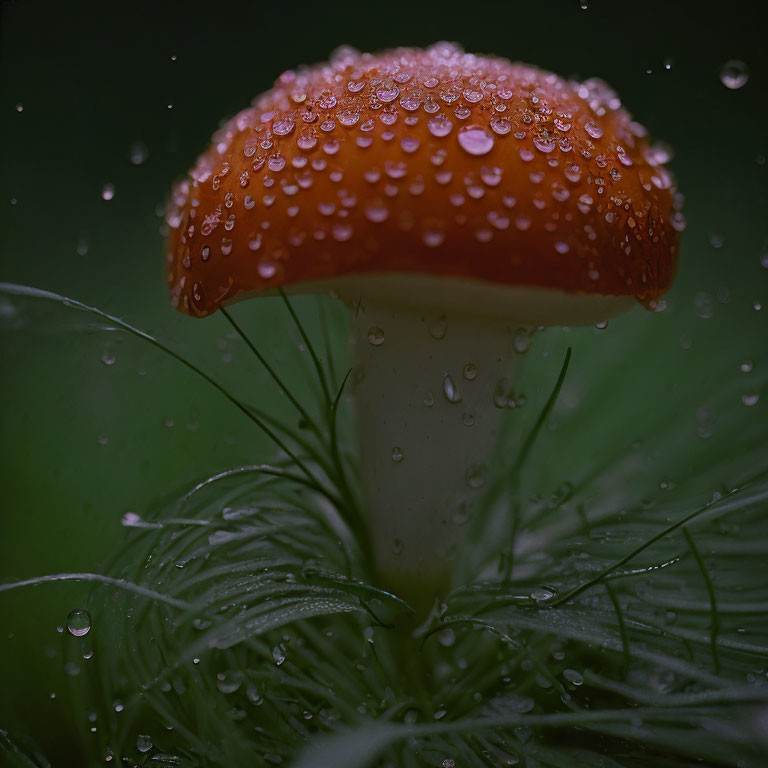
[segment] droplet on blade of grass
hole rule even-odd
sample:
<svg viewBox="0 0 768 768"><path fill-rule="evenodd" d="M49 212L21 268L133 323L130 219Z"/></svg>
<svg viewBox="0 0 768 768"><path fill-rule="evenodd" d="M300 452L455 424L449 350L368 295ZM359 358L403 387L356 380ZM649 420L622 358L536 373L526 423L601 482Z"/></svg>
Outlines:
<svg viewBox="0 0 768 768"><path fill-rule="evenodd" d="M91 629L92 625L90 614L85 609L74 609L67 614L66 622L66 626L69 633L75 637L81 637L87 635Z"/></svg>

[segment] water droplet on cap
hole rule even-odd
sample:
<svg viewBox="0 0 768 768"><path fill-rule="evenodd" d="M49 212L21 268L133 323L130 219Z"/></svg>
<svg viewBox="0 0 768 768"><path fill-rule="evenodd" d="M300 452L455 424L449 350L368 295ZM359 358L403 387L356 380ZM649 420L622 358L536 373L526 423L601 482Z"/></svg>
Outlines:
<svg viewBox="0 0 768 768"><path fill-rule="evenodd" d="M491 151L494 145L494 140L493 135L484 128L472 125L462 127L458 134L458 141L460 145L468 154L478 156L484 155Z"/></svg>

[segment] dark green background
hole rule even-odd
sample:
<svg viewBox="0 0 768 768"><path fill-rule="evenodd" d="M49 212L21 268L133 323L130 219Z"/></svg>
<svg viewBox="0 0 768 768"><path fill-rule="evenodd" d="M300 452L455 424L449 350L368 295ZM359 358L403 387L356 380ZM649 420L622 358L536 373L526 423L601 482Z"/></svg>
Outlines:
<svg viewBox="0 0 768 768"><path fill-rule="evenodd" d="M603 77L615 87L636 117L677 151L672 167L688 200L680 277L671 298L674 311L689 314L692 334L709 322L705 343L697 347L698 371L722 364L724 350L737 338L765 365L768 306L756 313L752 302L768 303L768 269L761 268L759 254L766 249L768 123L765 34L756 3L598 2L582 11L577 0L542 2L388 3L356 3L3 3L0 98L0 280L20 282L70 295L114 313L166 339L262 405L281 407L265 378L232 343L221 317L200 323L176 315L168 306L162 266L161 206L173 179L187 169L221 119L239 110L287 68L323 60L343 42L365 50L457 39L466 49L530 62L566 75ZM268 456L268 444L230 406L153 349L95 328L91 318L53 306L14 300L12 309L0 303L2 407L0 486L0 581L71 570L99 570L122 542L121 514L148 510L204 473ZM63 669L68 637L55 629L88 592L82 585L54 585L0 594L0 727L31 734L55 766L78 765L78 736ZM257 339L299 390L303 378L285 322L269 301L240 310ZM718 79L722 64L733 57L747 61L752 75L744 88L730 92ZM715 297L716 316L705 320L695 311L700 291ZM135 141L148 147L148 159L139 166L129 162ZM115 184L114 200L101 199L104 184ZM753 415L766 420L765 394ZM728 313L717 307L727 288ZM722 248L712 247L712 236L723 238Z"/></svg>

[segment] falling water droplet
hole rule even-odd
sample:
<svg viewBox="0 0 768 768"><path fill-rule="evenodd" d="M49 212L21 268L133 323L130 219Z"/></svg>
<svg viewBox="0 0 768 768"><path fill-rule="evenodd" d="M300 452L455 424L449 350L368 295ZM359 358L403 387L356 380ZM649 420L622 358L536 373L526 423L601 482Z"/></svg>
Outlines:
<svg viewBox="0 0 768 768"><path fill-rule="evenodd" d="M75 637L82 637L86 635L90 632L92 626L90 614L85 609L75 609L70 611L66 618L66 627L70 634Z"/></svg>
<svg viewBox="0 0 768 768"><path fill-rule="evenodd" d="M720 81L729 89L734 90L742 88L747 82L749 78L749 71L747 65L742 61L733 59L726 62L721 69L720 74Z"/></svg>
<svg viewBox="0 0 768 768"><path fill-rule="evenodd" d="M130 150L130 162L134 165L141 165L148 159L149 155L148 147L142 142L139 141L132 144Z"/></svg>

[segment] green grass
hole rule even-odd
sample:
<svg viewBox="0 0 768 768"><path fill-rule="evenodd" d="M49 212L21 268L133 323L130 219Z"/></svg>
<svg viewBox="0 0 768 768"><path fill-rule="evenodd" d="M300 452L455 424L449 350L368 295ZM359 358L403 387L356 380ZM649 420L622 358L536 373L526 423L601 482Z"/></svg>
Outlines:
<svg viewBox="0 0 768 768"><path fill-rule="evenodd" d="M91 633L67 644L73 663L88 649L94 655L72 681L73 704L94 719L80 718L91 764L174 766L445 766L606 767L759 766L768 748L768 472L760 410L740 404L740 383L727 374L654 375L660 325L674 335L680 318L673 313L601 331L539 333L522 365L521 386L527 404L508 411L484 499L473 512L453 590L413 639L403 631L409 607L376 585L358 492L348 413L335 338L311 339L293 301L283 300L310 357L318 395L314 402L300 403L231 312L226 319L294 406L300 429L257 410L161 342L100 310L46 292L3 286L12 296L53 300L86 311L161 349L206 381L274 442L276 454L267 461L212 474L170 503L126 521L125 540L104 573L50 576L95 581L87 607L94 623ZM696 436L683 403L710 403L720 414L718 442ZM31 747L0 731L0 753L19 766L37 765ZM612 377L609 361L620 360L642 375Z"/></svg>

